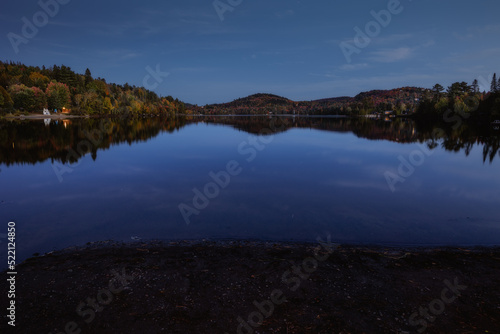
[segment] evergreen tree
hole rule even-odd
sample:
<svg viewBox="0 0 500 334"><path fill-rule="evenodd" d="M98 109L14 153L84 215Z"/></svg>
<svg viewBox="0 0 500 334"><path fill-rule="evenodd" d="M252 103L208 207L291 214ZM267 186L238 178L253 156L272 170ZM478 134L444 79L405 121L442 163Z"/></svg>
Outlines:
<svg viewBox="0 0 500 334"><path fill-rule="evenodd" d="M476 78L473 82L471 87L472 87L473 94L474 93L478 93L479 91L479 86L478 81Z"/></svg>
<svg viewBox="0 0 500 334"><path fill-rule="evenodd" d="M60 75L60 68L56 65L54 65L52 69L52 72L50 78L57 81Z"/></svg>
<svg viewBox="0 0 500 334"><path fill-rule="evenodd" d="M447 90L447 91L449 98L454 99L455 97L463 94L463 87L461 83L457 82L456 82L449 86Z"/></svg>
<svg viewBox="0 0 500 334"><path fill-rule="evenodd" d="M59 76L56 80L69 86L70 87L74 87L76 83L75 73L72 71L70 67L67 67L63 65L60 68Z"/></svg>
<svg viewBox="0 0 500 334"><path fill-rule="evenodd" d="M472 88L465 82L461 82L460 85L461 90L463 93L467 93L471 92Z"/></svg>
<svg viewBox="0 0 500 334"><path fill-rule="evenodd" d="M438 84L436 84L432 89L432 91L434 92L434 96L437 100L441 95L441 93L444 89L444 87L442 85Z"/></svg>
<svg viewBox="0 0 500 334"><path fill-rule="evenodd" d="M498 83L496 77L496 73L494 73L493 78L491 84L490 92L494 93L498 92Z"/></svg>
<svg viewBox="0 0 500 334"><path fill-rule="evenodd" d="M90 70L87 68L85 72L85 86L86 88L88 84L93 81L93 80Z"/></svg>

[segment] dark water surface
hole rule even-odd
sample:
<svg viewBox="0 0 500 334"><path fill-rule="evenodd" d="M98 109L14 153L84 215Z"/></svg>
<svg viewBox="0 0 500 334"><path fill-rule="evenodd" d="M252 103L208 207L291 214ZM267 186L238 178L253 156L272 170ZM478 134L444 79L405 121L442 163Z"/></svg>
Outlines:
<svg viewBox="0 0 500 334"><path fill-rule="evenodd" d="M500 176L499 131L493 128L474 129L466 127L435 132L437 127L419 127L407 120L382 121L316 118L212 117L169 120L160 118L135 120L76 120L46 124L42 121L0 122L0 247L6 247L7 222L16 221L18 258L22 259L35 253L106 239L132 241L132 237L147 239L246 239L314 241L318 235L331 234L333 240L342 243L372 243L390 245L500 245Z"/></svg>

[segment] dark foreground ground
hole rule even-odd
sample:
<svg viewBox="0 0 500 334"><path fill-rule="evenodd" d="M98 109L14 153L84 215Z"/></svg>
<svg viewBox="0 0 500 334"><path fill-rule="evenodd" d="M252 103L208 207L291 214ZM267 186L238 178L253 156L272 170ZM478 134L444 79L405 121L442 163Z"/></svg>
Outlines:
<svg viewBox="0 0 500 334"><path fill-rule="evenodd" d="M246 242L209 243L154 243L126 245L113 243L100 243L32 258L17 266L15 329L7 325L6 310L7 273L3 272L0 284L2 296L0 333L269 333L423 333L500 333L500 249L395 249L336 246L328 243L325 237L324 244L281 244Z"/></svg>

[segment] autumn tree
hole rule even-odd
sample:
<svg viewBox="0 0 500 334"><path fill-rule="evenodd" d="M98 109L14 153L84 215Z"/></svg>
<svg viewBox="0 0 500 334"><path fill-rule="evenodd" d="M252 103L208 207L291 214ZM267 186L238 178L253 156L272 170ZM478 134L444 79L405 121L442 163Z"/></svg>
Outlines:
<svg viewBox="0 0 500 334"><path fill-rule="evenodd" d="M109 90L106 83L100 80L92 80L86 87L88 92L89 91L93 91L99 96L103 98L110 95Z"/></svg>
<svg viewBox="0 0 500 334"><path fill-rule="evenodd" d="M61 109L64 107L69 106L70 102L70 93L69 89L66 84L55 82L51 82L48 86L46 90L46 94L47 98L48 106L51 109Z"/></svg>
<svg viewBox="0 0 500 334"><path fill-rule="evenodd" d="M34 101L33 106L34 110L41 110L47 107L47 98L45 92L41 89L37 87L30 87L33 91L34 95Z"/></svg>
<svg viewBox="0 0 500 334"><path fill-rule="evenodd" d="M74 104L78 110L81 108L83 99L83 95L81 94L75 94L73 97Z"/></svg>
<svg viewBox="0 0 500 334"><path fill-rule="evenodd" d="M50 79L42 74L38 72L32 72L29 76L29 85L32 87L37 87L45 91L50 81Z"/></svg>
<svg viewBox="0 0 500 334"><path fill-rule="evenodd" d="M101 101L100 101L99 97L95 91L91 90L84 93L83 96L81 104L81 108L89 114L95 114L100 113L102 105Z"/></svg>
<svg viewBox="0 0 500 334"><path fill-rule="evenodd" d="M13 107L13 102L10 95L4 87L0 86L0 108L3 109L12 109Z"/></svg>
<svg viewBox="0 0 500 334"><path fill-rule="evenodd" d="M103 111L107 114L110 114L113 110L113 106L109 97L105 97L102 104Z"/></svg>
<svg viewBox="0 0 500 334"><path fill-rule="evenodd" d="M34 107L35 103L35 95L33 89L30 88L22 84L17 84L9 86L9 93L12 99L15 109L31 111Z"/></svg>
<svg viewBox="0 0 500 334"><path fill-rule="evenodd" d="M14 107L30 110L48 106L52 109L70 108L91 114L114 113L137 114L149 113L150 114L167 113L175 117L175 113L186 113L186 107L182 102L169 96L165 97L159 96L154 92L145 88L127 84L122 85L106 83L105 79L99 78L94 79L89 69L83 74L77 74L67 66L35 67L12 62L8 63L0 61L0 84L1 89L0 108L4 111ZM162 104L164 98L166 103Z"/></svg>

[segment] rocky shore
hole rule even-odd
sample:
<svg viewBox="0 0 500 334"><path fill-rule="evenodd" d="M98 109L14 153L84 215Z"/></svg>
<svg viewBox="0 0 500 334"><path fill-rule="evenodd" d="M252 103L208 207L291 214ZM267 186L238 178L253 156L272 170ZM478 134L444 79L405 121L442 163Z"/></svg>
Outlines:
<svg viewBox="0 0 500 334"><path fill-rule="evenodd" d="M17 266L15 306L15 328L9 325L6 296L9 286L7 279L1 280L3 318L0 333L343 333L496 333L500 327L500 248L494 248L403 248L361 247L337 245L324 238L313 244L250 242L153 242L129 244L106 242L68 249L28 259Z"/></svg>

